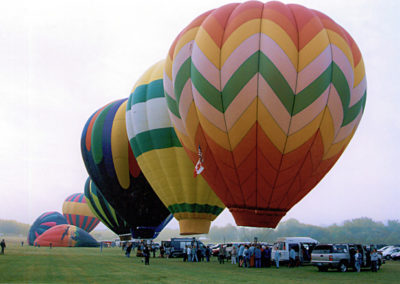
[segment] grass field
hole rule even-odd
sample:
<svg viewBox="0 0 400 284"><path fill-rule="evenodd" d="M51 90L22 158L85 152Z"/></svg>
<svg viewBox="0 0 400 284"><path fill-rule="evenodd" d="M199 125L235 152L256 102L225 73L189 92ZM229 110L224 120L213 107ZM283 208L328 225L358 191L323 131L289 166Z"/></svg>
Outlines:
<svg viewBox="0 0 400 284"><path fill-rule="evenodd" d="M283 267L279 269L273 268L250 269L240 268L235 265L228 264L220 265L215 258L209 263L183 263L181 259L150 259L150 266L145 266L138 257L126 258L120 248L104 248L102 253L99 248L52 248L44 247L38 248L18 245L11 242L7 247L4 255L0 255L0 283L229 283L353 283L398 283L400 276L400 262L388 261L377 274L367 270L357 273L352 272L340 273L335 271L325 272L318 272L315 267L309 266L290 269Z"/></svg>

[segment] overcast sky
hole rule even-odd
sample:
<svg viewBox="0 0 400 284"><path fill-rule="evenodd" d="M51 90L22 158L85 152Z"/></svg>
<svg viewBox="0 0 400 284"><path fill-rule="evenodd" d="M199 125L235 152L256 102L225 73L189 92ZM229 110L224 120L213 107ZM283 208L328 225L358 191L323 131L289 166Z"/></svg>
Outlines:
<svg viewBox="0 0 400 284"><path fill-rule="evenodd" d="M169 48L176 35L194 18L204 12L230 2L221 0L177 1L3 1L0 12L0 219L10 219L31 224L44 211L61 211L64 198L73 193L82 192L87 175L80 153L80 138L84 124L93 112L111 101L129 96L132 86L145 70L159 60L165 58ZM284 219L295 218L302 222L318 225L327 225L365 216L381 221L399 219L400 193L399 189L400 173L399 159L400 123L400 97L398 92L400 53L400 21L398 17L400 1L341 1L294 1L286 3L296 3L322 11L341 25L353 36L363 55L367 76L367 98L366 109L357 132L345 152L334 167L315 189L293 208ZM213 224L235 223L226 209ZM177 224L175 220L169 226L176 229Z"/></svg>

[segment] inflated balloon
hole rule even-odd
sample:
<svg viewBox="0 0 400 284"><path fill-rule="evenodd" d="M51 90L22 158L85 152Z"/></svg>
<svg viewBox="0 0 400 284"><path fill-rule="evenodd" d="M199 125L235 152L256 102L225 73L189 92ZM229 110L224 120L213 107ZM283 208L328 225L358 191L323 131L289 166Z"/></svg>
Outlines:
<svg viewBox="0 0 400 284"><path fill-rule="evenodd" d="M81 149L84 162L90 177L110 204L128 224L134 230L139 227L156 227L161 224L169 217L170 213L155 193L141 171L137 163L130 147L126 131L125 116L127 99L122 99L109 104L95 112L89 119L86 124L83 131L81 141Z"/></svg>
<svg viewBox="0 0 400 284"><path fill-rule="evenodd" d="M202 175L232 213L238 225L261 227L275 227L288 210L303 198L331 169L350 141L362 117L366 100L366 83L364 65L360 52L355 42L345 30L324 14L298 5L285 5L279 2L252 2L230 4L205 13L197 18L179 34L170 49L165 68L164 85L171 118L180 141L189 153L193 163L197 163L199 148L202 153L204 171Z"/></svg>
<svg viewBox="0 0 400 284"><path fill-rule="evenodd" d="M70 196L64 201L62 211L69 224L74 225L90 233L98 224L100 222L92 212L86 201L84 194L80 193L75 193Z"/></svg>
<svg viewBox="0 0 400 284"><path fill-rule="evenodd" d="M40 215L35 221L32 225L29 230L28 237L28 243L29 245L33 245L36 238L52 227L58 225L64 224L68 224L68 223L65 217L61 214L57 212L53 211L49 212L46 212Z"/></svg>
<svg viewBox="0 0 400 284"><path fill-rule="evenodd" d="M125 240L125 237L131 238L131 233L130 228L124 219L119 216L119 215L103 196L103 195L94 183L89 177L86 181L85 186L84 192L87 203L91 210L94 215L105 225L116 234L120 236L121 240Z"/></svg>
<svg viewBox="0 0 400 284"><path fill-rule="evenodd" d="M73 225L58 225L51 228L38 237L34 242L34 246L41 246L64 247L96 247L100 245L89 233L82 229Z"/></svg>
<svg viewBox="0 0 400 284"><path fill-rule="evenodd" d="M162 80L165 61L161 61L147 70L134 86L128 101L126 119L127 131L131 147L139 165L152 187L169 210L180 223L180 234L208 234L211 222L222 212L224 205L200 175L197 179L193 177L193 166L177 137L169 117L164 92Z"/></svg>

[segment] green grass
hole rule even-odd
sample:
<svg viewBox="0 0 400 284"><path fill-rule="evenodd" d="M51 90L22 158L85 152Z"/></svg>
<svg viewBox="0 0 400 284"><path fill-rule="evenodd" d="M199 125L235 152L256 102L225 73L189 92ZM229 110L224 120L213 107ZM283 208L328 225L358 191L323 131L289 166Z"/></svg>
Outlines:
<svg viewBox="0 0 400 284"><path fill-rule="evenodd" d="M309 266L290 269L282 266L279 270L275 268L248 269L240 268L235 265L227 264L221 265L214 259L209 263L183 263L181 259L150 259L150 266L146 266L141 262L141 258L134 257L126 258L120 248L104 248L101 254L99 248L52 248L44 247L38 248L26 246L22 247L15 243L10 243L6 249L5 255L0 255L0 283L229 283L353 283L396 283L400 277L400 262L390 261L386 263L378 273L373 273L367 270L357 273L352 272L340 273L335 271L325 272L318 272L315 267Z"/></svg>

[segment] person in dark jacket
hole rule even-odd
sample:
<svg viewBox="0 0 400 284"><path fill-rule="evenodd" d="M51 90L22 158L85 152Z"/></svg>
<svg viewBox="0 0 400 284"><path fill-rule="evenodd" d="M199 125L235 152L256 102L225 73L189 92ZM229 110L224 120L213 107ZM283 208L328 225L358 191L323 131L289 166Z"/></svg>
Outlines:
<svg viewBox="0 0 400 284"><path fill-rule="evenodd" d="M150 251L147 245L145 245L143 253L145 258L145 265L149 265L150 253Z"/></svg>
<svg viewBox="0 0 400 284"><path fill-rule="evenodd" d="M6 246L5 241L3 238L1 242L0 241L1 250L1 254L4 254L4 250Z"/></svg>
<svg viewBox="0 0 400 284"><path fill-rule="evenodd" d="M125 253L126 257L128 257L129 259L132 248L132 243L128 243L126 247L126 252Z"/></svg>

